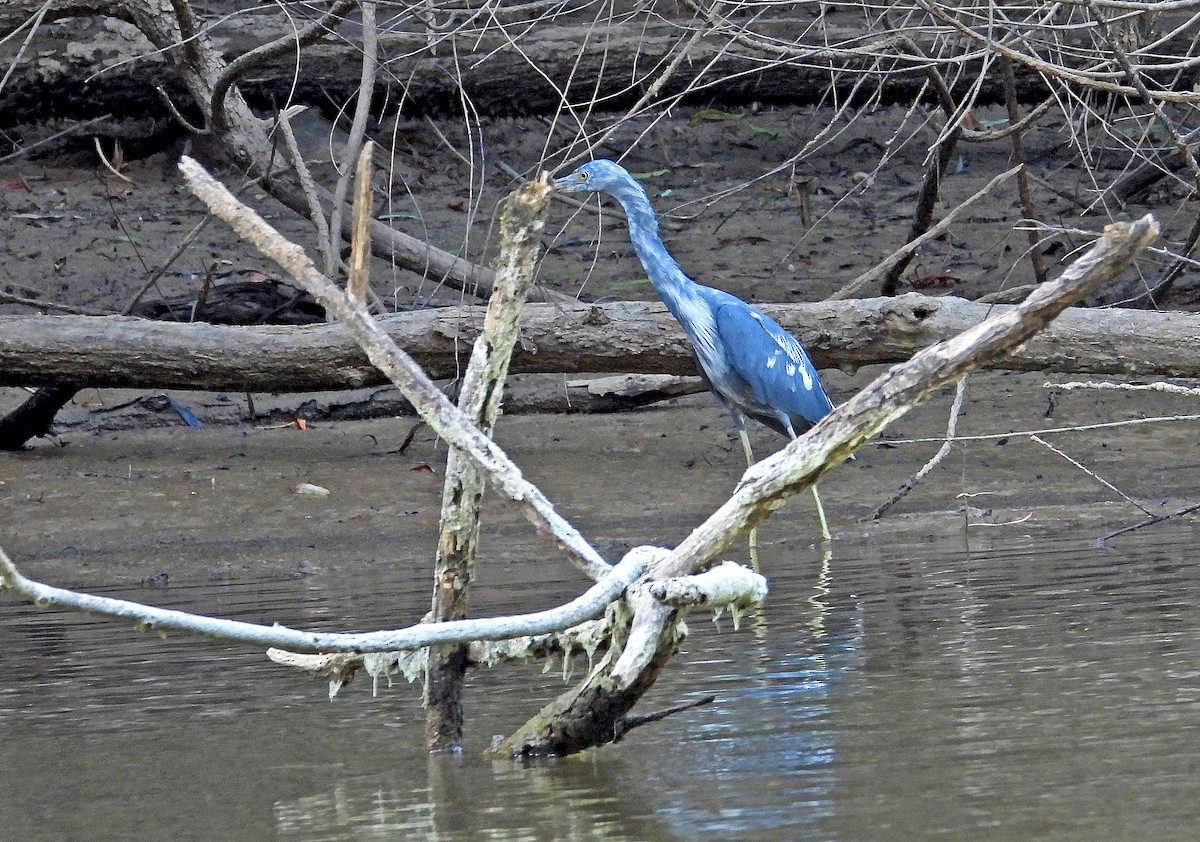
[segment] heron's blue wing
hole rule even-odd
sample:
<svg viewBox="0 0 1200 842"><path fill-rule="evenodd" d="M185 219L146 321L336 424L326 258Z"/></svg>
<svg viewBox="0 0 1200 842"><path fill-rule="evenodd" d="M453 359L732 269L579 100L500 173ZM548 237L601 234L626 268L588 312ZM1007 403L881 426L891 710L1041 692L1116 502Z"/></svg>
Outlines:
<svg viewBox="0 0 1200 842"><path fill-rule="evenodd" d="M765 314L734 297L729 296L715 307L716 328L720 340L726 349L729 364L750 387L755 400L760 406L757 413L772 416L782 422L786 414L798 434L831 412L833 407L821 383L817 372L799 342Z"/></svg>

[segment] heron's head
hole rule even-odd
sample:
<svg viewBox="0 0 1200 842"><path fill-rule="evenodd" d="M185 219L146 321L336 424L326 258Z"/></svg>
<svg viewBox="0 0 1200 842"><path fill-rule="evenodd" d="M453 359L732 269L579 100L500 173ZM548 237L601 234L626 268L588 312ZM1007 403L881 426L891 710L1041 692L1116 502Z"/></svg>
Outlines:
<svg viewBox="0 0 1200 842"><path fill-rule="evenodd" d="M567 176L557 179L552 183L555 189L567 192L605 192L616 193L620 187L636 183L631 175L622 167L611 160L600 159L583 164Z"/></svg>

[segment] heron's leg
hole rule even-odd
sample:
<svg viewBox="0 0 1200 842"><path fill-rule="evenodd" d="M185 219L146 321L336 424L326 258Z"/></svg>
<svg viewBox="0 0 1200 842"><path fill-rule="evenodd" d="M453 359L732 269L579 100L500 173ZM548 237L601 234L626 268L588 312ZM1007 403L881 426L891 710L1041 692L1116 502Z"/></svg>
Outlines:
<svg viewBox="0 0 1200 842"><path fill-rule="evenodd" d="M821 528L822 539L825 541L831 541L831 535L828 527L827 520L819 494L815 483L811 488L812 494L815 502ZM792 440L798 437L789 420L785 420L785 424Z"/></svg>
<svg viewBox="0 0 1200 842"><path fill-rule="evenodd" d="M820 522L822 535L823 540L829 542L831 539L826 517L820 497L815 483L811 488Z"/></svg>
<svg viewBox="0 0 1200 842"><path fill-rule="evenodd" d="M747 430L746 430L744 423L739 428L739 435L743 448L748 467L752 466L755 462Z"/></svg>
<svg viewBox="0 0 1200 842"><path fill-rule="evenodd" d="M745 455L748 468L754 464L754 457L744 419L735 417L735 421L738 425L738 431ZM749 533L748 540L752 569L756 572L760 572L757 548L757 527L753 527Z"/></svg>

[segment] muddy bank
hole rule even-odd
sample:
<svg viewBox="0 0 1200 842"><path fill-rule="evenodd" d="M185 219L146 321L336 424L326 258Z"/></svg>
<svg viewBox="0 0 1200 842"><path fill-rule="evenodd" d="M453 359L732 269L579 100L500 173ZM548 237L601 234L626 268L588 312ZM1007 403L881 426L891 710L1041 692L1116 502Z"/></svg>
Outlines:
<svg viewBox="0 0 1200 842"><path fill-rule="evenodd" d="M413 418L361 422L320 422L304 430L256 425L123 431L66 430L55 445L42 441L26 452L0 456L4 546L29 572L64 583L129 585L164 571L172 582L302 575L354 565L378 566L379 576L427 576L436 534L445 448L422 428L403 454L398 449L414 428ZM640 543L674 544L724 500L743 471L741 451L728 419L703 395L623 415L503 417L496 437L524 469L610 558ZM963 444L881 522L862 520L937 449L937 443L905 443L943 429L949 394L903 418L881 441L835 472L820 486L835 535L875 537L966 529L975 534L1026 529L1029 521L1084 518L1095 538L1141 519L1144 514L1074 466L1023 435ZM1047 436L1056 445L1159 515L1195 502L1200 449L1188 424L1166 423ZM976 374L959 428L959 435L1005 433L1195 411L1187 399L1075 392L1062 396L1051 418L1044 417L1051 403L1038 375ZM531 541L523 516L492 496L485 519L484 556L520 536ZM816 534L816 520L806 496L793 501L763 529L763 541ZM762 428L755 431L755 446L763 454L783 441ZM834 372L830 388L841 398L856 382ZM327 497L295 493L302 482L324 487ZM499 550L506 563L533 560L511 557L511 550ZM548 546L539 563L551 561Z"/></svg>

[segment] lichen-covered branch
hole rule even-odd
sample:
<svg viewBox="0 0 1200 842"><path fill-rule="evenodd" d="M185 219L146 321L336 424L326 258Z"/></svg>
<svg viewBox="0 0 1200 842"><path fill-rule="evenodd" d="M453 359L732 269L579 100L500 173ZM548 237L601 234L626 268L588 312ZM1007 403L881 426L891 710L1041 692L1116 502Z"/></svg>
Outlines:
<svg viewBox="0 0 1200 842"><path fill-rule="evenodd" d="M483 332L475 342L459 397L459 408L483 434L490 436L499 414L511 354L518 337L521 311L533 283L540 236L543 229L550 195L549 183L544 176L511 195L504 204L500 221L500 254L497 263L495 287L485 316ZM456 448L448 456L443 492L439 540L435 562L432 620L439 623L467 617L480 522L480 506L487 479L468 456ZM463 730L462 689L470 657L465 642L430 649L425 679L426 743L429 750L449 750L460 745Z"/></svg>

